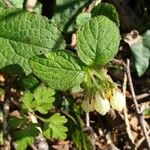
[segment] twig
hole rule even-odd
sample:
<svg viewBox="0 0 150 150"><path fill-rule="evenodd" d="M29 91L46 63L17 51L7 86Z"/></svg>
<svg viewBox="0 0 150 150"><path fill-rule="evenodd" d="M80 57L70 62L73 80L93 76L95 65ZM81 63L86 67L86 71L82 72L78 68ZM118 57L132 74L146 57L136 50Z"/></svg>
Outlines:
<svg viewBox="0 0 150 150"><path fill-rule="evenodd" d="M134 143L134 139L131 131L129 120L128 121L127 107L125 107L123 111L125 120L126 128L126 130L128 134L130 141L131 139L132 144L136 144ZM127 81L127 75L128 74L124 73L124 77L123 88L123 94L126 95Z"/></svg>
<svg viewBox="0 0 150 150"><path fill-rule="evenodd" d="M32 12L37 2L37 0L27 0L25 5L25 9Z"/></svg>
<svg viewBox="0 0 150 150"><path fill-rule="evenodd" d="M136 149L139 148L139 147L145 139L145 137L143 137L137 142L136 147ZM149 135L150 134L150 130L146 133Z"/></svg>
<svg viewBox="0 0 150 150"><path fill-rule="evenodd" d="M86 127L89 128L90 126L90 117L89 113L86 113Z"/></svg>
<svg viewBox="0 0 150 150"><path fill-rule="evenodd" d="M115 146L111 139L110 134L111 133L107 133L106 135L105 133L105 137L107 141L108 146L109 144L109 149L112 150L121 150L119 148Z"/></svg>
<svg viewBox="0 0 150 150"><path fill-rule="evenodd" d="M143 115L138 106L137 100L136 97L134 90L133 84L131 76L130 67L130 62L128 58L127 61L127 72L129 84L130 89L132 97L133 97L133 101L135 106L137 115L138 115L139 121L140 124L144 134L147 144L149 150L150 150L150 143L149 136L148 136L144 121L144 119Z"/></svg>
<svg viewBox="0 0 150 150"><path fill-rule="evenodd" d="M71 42L70 46L75 47L76 43L76 33L73 33L71 38Z"/></svg>
<svg viewBox="0 0 150 150"><path fill-rule="evenodd" d="M60 112L67 116L69 118L76 124L77 124L77 122L71 115L66 112L62 110L60 110Z"/></svg>
<svg viewBox="0 0 150 150"><path fill-rule="evenodd" d="M140 100L150 96L150 93L142 93L144 94L137 95L136 98L138 100Z"/></svg>
<svg viewBox="0 0 150 150"><path fill-rule="evenodd" d="M8 125L7 120L9 112L10 104L9 99L5 99L4 102L3 109L4 113L3 111L4 114L3 119L3 131L4 145L4 150L9 150L10 148L10 140L8 134Z"/></svg>
<svg viewBox="0 0 150 150"><path fill-rule="evenodd" d="M11 139L11 138L9 134L8 127L8 118L10 107L11 90L11 86L12 88L14 81L14 79L11 75L11 80L9 79L10 77L6 77L5 80L5 86L6 84L5 89L5 93L3 107L3 142L4 140L3 148L4 150L8 150L11 149L11 143L10 145Z"/></svg>

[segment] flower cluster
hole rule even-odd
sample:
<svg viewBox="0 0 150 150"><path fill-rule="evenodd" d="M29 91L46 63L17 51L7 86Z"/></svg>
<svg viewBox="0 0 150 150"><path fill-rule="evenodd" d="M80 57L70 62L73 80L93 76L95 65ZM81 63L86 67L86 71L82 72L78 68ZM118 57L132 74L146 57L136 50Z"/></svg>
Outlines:
<svg viewBox="0 0 150 150"><path fill-rule="evenodd" d="M105 98L104 99L98 91L95 96L95 100L93 101L94 105L93 105L96 111L100 113L101 115L105 115L110 109L110 107L111 107L116 110L118 111L122 111L123 109L126 105L125 97L120 91L116 90L115 91L114 89L113 94L109 99Z"/></svg>

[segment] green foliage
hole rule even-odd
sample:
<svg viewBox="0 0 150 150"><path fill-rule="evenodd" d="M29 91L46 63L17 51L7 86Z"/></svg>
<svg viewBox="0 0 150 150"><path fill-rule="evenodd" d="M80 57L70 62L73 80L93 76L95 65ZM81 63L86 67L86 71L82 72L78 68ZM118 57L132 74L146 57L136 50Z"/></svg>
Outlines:
<svg viewBox="0 0 150 150"><path fill-rule="evenodd" d="M81 117L83 114L83 110L82 110L80 105L75 104L72 99L67 99L68 103L69 103L69 107L66 109L70 112L67 112L75 119L73 120L68 120L68 125L69 133L68 133L71 138L73 141L75 145L78 150L93 150L91 141L90 140L89 135L84 131L85 127L84 121L83 121Z"/></svg>
<svg viewBox="0 0 150 150"><path fill-rule="evenodd" d="M37 88L34 92L35 93L31 93L28 91L27 90L22 98L22 102L23 102L22 108L23 108L29 111L38 111L43 114L49 113L48 112L52 107L53 106L52 103L54 102L54 98L53 96L55 93L51 88L43 86L41 86Z"/></svg>
<svg viewBox="0 0 150 150"><path fill-rule="evenodd" d="M19 8L23 8L23 6L24 0L11 0L9 1L12 6L12 7Z"/></svg>
<svg viewBox="0 0 150 150"><path fill-rule="evenodd" d="M53 97L55 93L51 88L42 86L38 88L34 91L34 97L35 101L33 101L33 105L34 105L36 111L38 111L43 114L49 113L48 112L51 108L52 110L54 99L54 97Z"/></svg>
<svg viewBox="0 0 150 150"><path fill-rule="evenodd" d="M143 38L143 45L148 48L149 48L150 51L150 30L148 30L144 33Z"/></svg>
<svg viewBox="0 0 150 150"><path fill-rule="evenodd" d="M10 8L8 7L13 8L19 8L23 9L24 7L24 3L25 5L26 0L8 0L10 1L6 0L0 0L0 8ZM37 12L36 13L40 14L42 10L42 6L40 2L37 2L35 8L33 8L33 12Z"/></svg>
<svg viewBox="0 0 150 150"><path fill-rule="evenodd" d="M5 92L1 87L0 89L0 97L4 95L5 93Z"/></svg>
<svg viewBox="0 0 150 150"><path fill-rule="evenodd" d="M41 79L44 83L48 84L51 88L53 88L57 90L63 90L61 91L69 90L73 87L80 84L83 80L84 76L84 72L81 67L81 62L77 60L76 56L72 55L72 54L65 51L52 51L54 52L49 52L44 58L43 56L39 57L37 56L30 59L30 65L34 74Z"/></svg>
<svg viewBox="0 0 150 150"><path fill-rule="evenodd" d="M150 116L150 108L148 108L144 110L143 114L146 116Z"/></svg>
<svg viewBox="0 0 150 150"><path fill-rule="evenodd" d="M81 27L87 23L91 18L91 13L81 13L77 16L76 21L76 23L78 28Z"/></svg>
<svg viewBox="0 0 150 150"><path fill-rule="evenodd" d="M52 19L50 20L58 26L61 31L65 32L69 32L74 30L75 28L75 20L76 16L80 13L82 9L81 8L91 2L91 0L56 0L56 4L55 13Z"/></svg>
<svg viewBox="0 0 150 150"><path fill-rule="evenodd" d="M4 2L4 0L0 0L0 8L6 8L7 6Z"/></svg>
<svg viewBox="0 0 150 150"><path fill-rule="evenodd" d="M141 40L132 46L131 49L133 53L135 60L135 65L138 75L138 76L142 76L144 74L148 67L149 66L150 52L148 48L144 47L143 43L142 45L143 41L142 43L143 40L141 38Z"/></svg>
<svg viewBox="0 0 150 150"><path fill-rule="evenodd" d="M63 38L57 27L48 21L47 19L36 14L17 9L0 9L0 47L1 45L0 54L1 61L0 64L0 68L5 67L12 64L15 64L15 70L17 66L21 66L22 67L24 72L27 74L31 73L31 70L28 62L30 57L41 54L41 53L45 53L51 50L62 48L64 48L64 43ZM1 19L4 18L6 19Z"/></svg>
<svg viewBox="0 0 150 150"><path fill-rule="evenodd" d="M16 150L26 150L26 149L28 145L32 145L34 143L35 139L35 137L39 135L39 131L35 125L34 124L30 124L25 128L24 128L17 132L16 136L17 140L16 142L17 146Z"/></svg>
<svg viewBox="0 0 150 150"><path fill-rule="evenodd" d="M131 49L135 59L135 67L137 71L138 75L138 76L142 76L148 68L149 67L150 55L150 30L148 30L139 40L138 42L131 46Z"/></svg>
<svg viewBox="0 0 150 150"><path fill-rule="evenodd" d="M66 133L68 131L66 127L64 125L67 121L67 119L63 116L62 116L58 113L55 114L48 119L46 119L44 125L43 130L43 134L46 138L51 139L66 139L67 136Z"/></svg>
<svg viewBox="0 0 150 150"><path fill-rule="evenodd" d="M118 14L115 7L113 5L106 3L101 3L99 4L95 7L93 8L91 13L92 15L92 17L94 17L102 15L107 17L111 20L116 23L117 26L121 25L119 23L119 19Z"/></svg>
<svg viewBox="0 0 150 150"><path fill-rule="evenodd" d="M108 76L102 71L105 64L106 64L116 55L120 40L119 30L118 27L119 23L115 9L108 4L99 6L103 11L99 14L95 14L94 18L91 18L91 13L83 13L79 15L83 6L92 1L90 0L57 0L55 13L51 20L51 21L39 15L18 9L0 9L0 56L1 60L0 64L0 68L7 68L12 74L13 68L16 74L24 73L19 81L22 82L23 89L25 89L24 94L21 98L21 105L19 117L12 117L9 122L11 130L13 129L17 147L18 150L25 149L30 145L34 143L36 138L39 134L44 136L45 138L57 140L66 139L68 130L66 126L68 120L70 121L72 126L75 125L74 130L69 134L79 150L86 149L84 150L92 149L92 145L86 133L83 132L84 124L80 116L81 114L79 109L72 103L64 104L66 108L73 116L68 115L69 120L56 111L59 109L54 107L55 97L54 99L55 90L65 91L75 89L72 91L83 91L85 97L84 101L95 98L95 93L99 90L99 96L96 102L94 109L101 113L100 108L100 100L108 95L112 97L112 92L115 88L114 84ZM61 32L65 32L75 31L78 27L76 44L77 54L74 54L65 50L65 43ZM21 7L21 1L16 1L12 2L15 7ZM39 79L49 87L43 85L36 87L40 82L34 76L38 77ZM33 123L32 118L33 117L37 118L37 124ZM88 107L90 103L88 100L87 106ZM104 110L105 114L109 110ZM95 11L93 8L93 16ZM109 11L106 13L107 8Z"/></svg>
<svg viewBox="0 0 150 150"><path fill-rule="evenodd" d="M14 129L19 127L22 123L24 123L25 120L23 118L19 117L12 116L9 120L9 124L10 128Z"/></svg>
<svg viewBox="0 0 150 150"><path fill-rule="evenodd" d="M104 65L110 61L116 54L117 53L120 40L119 30L115 24L105 16L99 16L88 21L85 26L84 26L78 30L77 35L77 52L79 57L85 64L89 66L98 65Z"/></svg>
<svg viewBox="0 0 150 150"><path fill-rule="evenodd" d="M23 77L18 80L17 83L18 87L25 90L31 90L35 88L35 86L36 88L39 83L40 82L36 79L38 78L36 78L31 74L27 76L25 76Z"/></svg>
<svg viewBox="0 0 150 150"><path fill-rule="evenodd" d="M18 8L23 8L23 6L24 0L11 0L7 1L3 0L0 0L0 7L3 8L11 7Z"/></svg>
<svg viewBox="0 0 150 150"><path fill-rule="evenodd" d="M65 128L64 124L67 122L67 119L63 116L58 113L53 114L52 116L47 119L47 118L39 116L39 114L45 114L49 115L51 109L55 107L53 105L54 99L53 95L54 97L55 91L50 88L43 85L42 85L38 87L31 93L30 91L26 91L22 97L21 96L22 103L21 108L22 110L19 117L11 117L9 121L9 127L14 130L16 130L15 134L12 136L15 136L17 146L17 150L23 150L27 148L27 147L35 142L35 137L42 134L45 137L49 139L65 139L67 136L66 132L68 131L66 126ZM30 115L34 116L34 117L39 119L42 123L41 125L37 123L32 123L32 118ZM40 127L43 130L39 130ZM39 112L37 116L37 111Z"/></svg>
<svg viewBox="0 0 150 150"><path fill-rule="evenodd" d="M75 143L78 150L84 150L82 149L87 150L93 150L93 149L92 145L87 136L83 131L81 128L78 128L74 129L74 130L72 134L72 138L74 143Z"/></svg>

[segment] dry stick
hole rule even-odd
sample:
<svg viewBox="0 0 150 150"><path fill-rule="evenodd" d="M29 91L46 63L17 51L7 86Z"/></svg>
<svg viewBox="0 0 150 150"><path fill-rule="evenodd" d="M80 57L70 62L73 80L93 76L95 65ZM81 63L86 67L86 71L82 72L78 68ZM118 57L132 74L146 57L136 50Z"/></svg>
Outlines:
<svg viewBox="0 0 150 150"><path fill-rule="evenodd" d="M129 84L130 89L132 97L133 97L133 101L135 105L136 110L139 120L140 124L144 134L147 144L149 150L150 150L150 143L149 136L148 136L144 121L144 118L142 112L140 112L140 109L139 109L136 97L134 90L133 84L131 76L130 67L130 61L131 60L127 59L127 72Z"/></svg>
<svg viewBox="0 0 150 150"><path fill-rule="evenodd" d="M145 139L145 137L142 137L138 142L136 145L136 148L140 148L139 147ZM150 130L146 133L149 135L150 134Z"/></svg>
<svg viewBox="0 0 150 150"><path fill-rule="evenodd" d="M32 12L35 6L36 6L37 0L27 0L25 5L25 9Z"/></svg>
<svg viewBox="0 0 150 150"><path fill-rule="evenodd" d="M89 128L90 126L90 117L89 112L86 112L86 127Z"/></svg>
<svg viewBox="0 0 150 150"><path fill-rule="evenodd" d="M3 136L4 140L3 138L4 142L4 150L9 150L10 148L10 140L8 134L8 125L7 120L9 112L10 104L10 103L9 99L5 99L3 107L4 114L3 117Z"/></svg>
<svg viewBox="0 0 150 150"><path fill-rule="evenodd" d="M123 111L125 120L126 128L126 130L128 134L130 141L131 139L132 144L136 144L134 143L134 139L131 131L129 120L128 121L127 107L125 107ZM124 77L123 88L123 94L126 95L127 81L127 75L128 74L124 73Z"/></svg>
<svg viewBox="0 0 150 150"><path fill-rule="evenodd" d="M146 98L150 96L150 93L144 93L142 94L138 95L137 94L136 99L139 100Z"/></svg>

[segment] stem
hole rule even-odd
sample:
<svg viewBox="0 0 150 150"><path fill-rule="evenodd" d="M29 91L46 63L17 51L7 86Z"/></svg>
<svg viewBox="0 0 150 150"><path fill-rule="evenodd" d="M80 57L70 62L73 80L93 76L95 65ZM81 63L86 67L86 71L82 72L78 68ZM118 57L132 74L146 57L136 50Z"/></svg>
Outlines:
<svg viewBox="0 0 150 150"><path fill-rule="evenodd" d="M133 101L135 105L136 110L139 120L140 124L142 129L147 143L148 149L150 149L150 142L146 127L145 128L145 124L144 120L145 122L143 115L138 106L137 100L136 97L134 90L133 84L131 76L130 67L130 61L131 60L127 59L127 72L129 84L130 89L132 97L133 97Z"/></svg>
<svg viewBox="0 0 150 150"><path fill-rule="evenodd" d="M41 117L35 114L34 114L37 118L43 122L46 122L44 121L46 120Z"/></svg>

